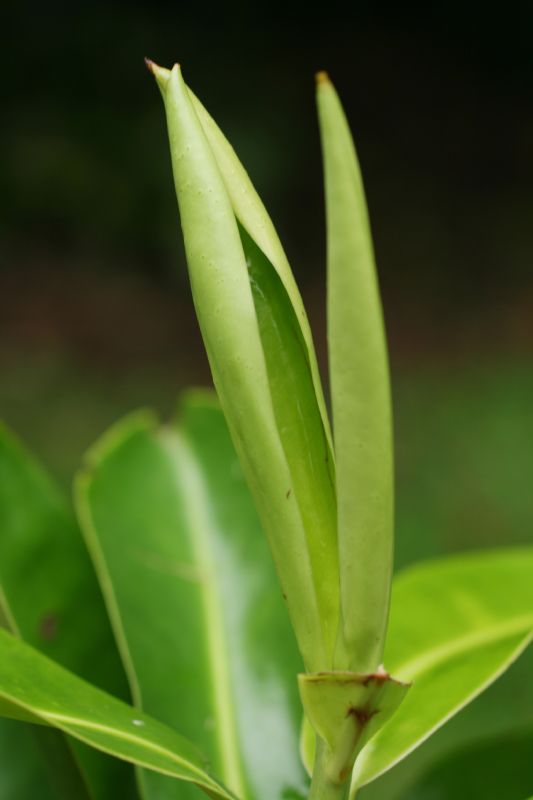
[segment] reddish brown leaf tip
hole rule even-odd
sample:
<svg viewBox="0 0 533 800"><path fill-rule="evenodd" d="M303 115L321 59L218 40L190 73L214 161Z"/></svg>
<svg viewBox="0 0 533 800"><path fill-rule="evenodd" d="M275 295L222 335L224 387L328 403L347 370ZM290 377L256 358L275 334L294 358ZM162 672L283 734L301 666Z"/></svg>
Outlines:
<svg viewBox="0 0 533 800"><path fill-rule="evenodd" d="M320 71L315 74L316 85L317 84L318 85L323 84L330 83L330 79L328 73L325 71Z"/></svg>
<svg viewBox="0 0 533 800"><path fill-rule="evenodd" d="M148 70L153 74L155 74L155 64L152 60L147 57L144 57L144 62Z"/></svg>

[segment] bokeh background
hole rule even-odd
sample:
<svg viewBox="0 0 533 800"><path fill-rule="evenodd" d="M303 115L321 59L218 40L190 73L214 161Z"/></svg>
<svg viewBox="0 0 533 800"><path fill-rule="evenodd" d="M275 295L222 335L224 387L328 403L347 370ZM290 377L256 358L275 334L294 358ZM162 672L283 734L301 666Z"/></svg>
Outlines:
<svg viewBox="0 0 533 800"><path fill-rule="evenodd" d="M162 104L143 62L144 54L167 66L179 59L188 79L235 146L278 226L306 302L325 376L324 261L325 251L320 156L313 95L313 72L327 68L338 87L355 134L370 207L391 352L397 449L397 567L444 552L532 542L533 504L533 104L532 5L518 3L479 12L475 4L450 3L415 12L377 10L377 3L354 3L350 13L329 4L320 11L281 5L111 1L104 4L17 3L2 11L2 107L0 139L0 413L67 488L83 451L113 420L144 404L170 415L182 386L211 383L190 298L171 174ZM516 761L533 750L533 658L529 656L415 756L363 794L364 798L435 800L479 796L479 772L489 776L482 797L523 800Z"/></svg>

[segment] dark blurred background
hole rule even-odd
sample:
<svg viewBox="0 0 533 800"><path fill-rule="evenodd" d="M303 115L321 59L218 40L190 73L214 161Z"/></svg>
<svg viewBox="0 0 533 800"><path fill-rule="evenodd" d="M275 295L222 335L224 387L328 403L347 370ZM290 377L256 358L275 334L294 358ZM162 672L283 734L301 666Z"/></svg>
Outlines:
<svg viewBox="0 0 533 800"><path fill-rule="evenodd" d="M474 4L450 3L409 12L402 5L387 11L370 2L354 3L348 12L330 3L319 12L286 4L130 2L14 4L2 11L2 108L0 138L0 412L67 487L83 450L114 420L138 405L150 405L169 415L181 387L210 381L192 309L171 175L162 103L142 58L147 55L166 66L179 59L188 80L234 144L278 226L310 313L321 364L325 369L323 194L313 81L314 71L327 68L341 94L358 146L373 225L391 351L397 443L398 527L397 564L465 548L531 543L533 514L533 274L533 55L533 6L529 3L479 8ZM448 756L471 729L483 729L493 744L512 725L533 732L533 695L517 677L533 668L531 657L440 739ZM388 786L367 797L404 797L396 770Z"/></svg>

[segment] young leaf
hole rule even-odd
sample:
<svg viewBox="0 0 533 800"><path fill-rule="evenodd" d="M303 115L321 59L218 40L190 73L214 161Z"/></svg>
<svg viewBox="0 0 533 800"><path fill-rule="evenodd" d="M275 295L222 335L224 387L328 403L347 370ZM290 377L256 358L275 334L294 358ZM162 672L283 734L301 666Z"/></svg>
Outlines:
<svg viewBox="0 0 533 800"><path fill-rule="evenodd" d="M90 560L74 518L57 488L5 426L0 427L0 600L8 628L30 644L88 680L123 698L128 698L128 689L101 595ZM52 740L63 738L59 731L40 736L48 759L55 758L55 773L71 774L75 771L74 756L79 761L92 792L100 798L112 798L119 786L124 795L134 793L133 773L127 765L93 752L74 741L72 749L59 741L52 747Z"/></svg>
<svg viewBox="0 0 533 800"><path fill-rule="evenodd" d="M387 663L397 676L414 683L403 704L392 718L364 748L355 765L353 789L370 782L405 757L495 680L521 654L533 637L533 549L517 549L458 556L416 566L400 574L394 581L389 632L385 654Z"/></svg>
<svg viewBox="0 0 533 800"><path fill-rule="evenodd" d="M314 410L302 418L302 434L312 441L317 414L323 428L318 445L328 438L315 385L308 344L300 324L295 336L306 343L299 363L305 363L310 379L285 355L293 344L267 335L258 322L258 311L248 272L247 257L252 263L260 253L263 269L266 264L281 276L273 291L287 296L294 320L298 320L298 309L290 303L290 294L281 277L282 269L272 265L255 240L257 216L240 227L255 244L255 249L243 245L232 201L214 154L207 139L177 65L170 72L150 63L161 89L165 103L175 181L195 306L215 383L233 439L267 534L306 668L316 670L331 668L338 621L338 578L326 582L315 566L326 552L325 568L336 573L336 529L331 500L332 489L329 470L303 471L298 463L302 453L293 446L279 420L292 402L290 413L294 419L301 407ZM280 369L274 377L268 366L283 356L291 369L286 375ZM232 196L238 193L239 177L236 169L231 180ZM321 542L320 554L316 549L317 539ZM269 347L277 348L276 353L266 352Z"/></svg>
<svg viewBox="0 0 533 800"><path fill-rule="evenodd" d="M329 649L333 649L338 629L339 598L338 589L339 566L335 532L336 518L335 480L333 456L318 406L304 339L293 307L276 270L244 229L240 229L242 242L248 265L250 281L271 392L272 404L278 430L282 432L281 440L291 474L292 485L285 499L290 502L292 492L298 505L306 532L308 552L318 599L324 616L324 627Z"/></svg>
<svg viewBox="0 0 533 800"><path fill-rule="evenodd" d="M324 165L327 221L328 344L337 480L338 530L342 627L335 664L337 668L370 673L381 664L388 613L393 551L393 467L390 395L386 344L369 222L360 172L348 125L334 87L324 73L319 73L317 80L317 98Z"/></svg>
<svg viewBox="0 0 533 800"><path fill-rule="evenodd" d="M298 789L305 785L298 757L297 731L300 708L294 674L302 669L267 547L251 499L241 475L224 419L212 394L195 392L185 396L178 426L162 428L147 413L135 414L112 428L89 454L87 471L77 479L77 504L82 527L106 592L106 598L137 701L144 710L196 741L226 784L242 797L254 796L277 800L288 786ZM187 788L148 772L143 777L145 798L183 798L188 796Z"/></svg>
<svg viewBox="0 0 533 800"><path fill-rule="evenodd" d="M235 215L240 225L277 272L286 292L299 328L299 335L303 340L303 349L309 364L318 405L320 410L325 435L331 448L332 441L329 421L311 332L305 309L290 266L274 226L247 173L227 139L194 93L189 89L193 105L215 158L226 188Z"/></svg>
<svg viewBox="0 0 533 800"><path fill-rule="evenodd" d="M230 800L235 796L207 771L205 760L195 746L168 727L77 677L7 632L0 629L0 697L33 714L47 724L57 728L91 746L116 757L182 780L195 783L212 797Z"/></svg>

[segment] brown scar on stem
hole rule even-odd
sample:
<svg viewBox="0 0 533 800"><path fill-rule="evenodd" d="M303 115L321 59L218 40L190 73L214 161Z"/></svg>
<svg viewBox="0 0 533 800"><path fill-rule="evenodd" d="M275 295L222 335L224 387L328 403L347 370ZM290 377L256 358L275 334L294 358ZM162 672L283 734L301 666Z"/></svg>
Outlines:
<svg viewBox="0 0 533 800"><path fill-rule="evenodd" d="M369 721L374 716L379 713L379 708L371 711L365 708L358 708L350 706L347 711L346 717L355 717L361 728L365 726Z"/></svg>
<svg viewBox="0 0 533 800"><path fill-rule="evenodd" d="M292 489L289 489L286 493L286 497L288 500L291 494L292 490Z"/></svg>
<svg viewBox="0 0 533 800"><path fill-rule="evenodd" d="M338 685L347 685L357 683L366 687L373 682L382 683L391 679L390 674L384 671L380 671L363 676L358 673L353 673L353 677L348 673L346 677L337 677L335 672L322 671L312 674L312 680L316 683L325 683L333 682L330 678L334 677L334 681Z"/></svg>
<svg viewBox="0 0 533 800"><path fill-rule="evenodd" d="M385 671L377 671L379 672L372 673L367 676L363 682L363 684L366 688L371 682L381 683L379 682L384 682L390 679L390 674Z"/></svg>
<svg viewBox="0 0 533 800"><path fill-rule="evenodd" d="M366 708L359 708L351 706L347 709L346 718L352 717L357 720L357 724L359 729L357 733L357 740L359 740L364 728L367 724L375 715L379 713L379 709L377 709L370 711ZM351 766L342 770L339 774L339 782L343 783L347 780L352 770Z"/></svg>

